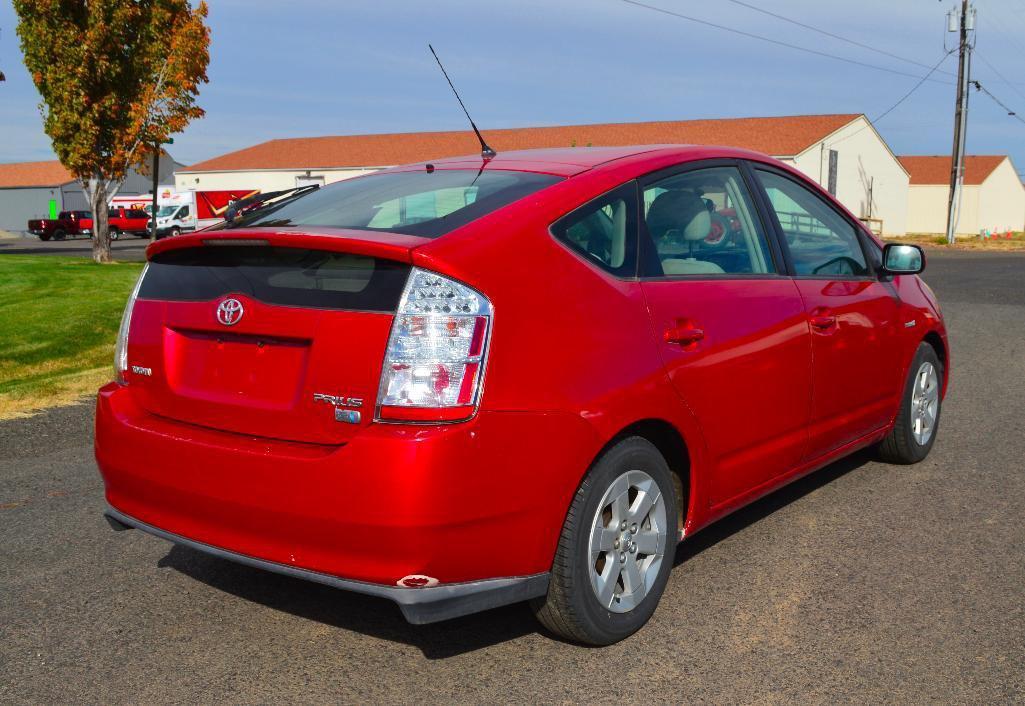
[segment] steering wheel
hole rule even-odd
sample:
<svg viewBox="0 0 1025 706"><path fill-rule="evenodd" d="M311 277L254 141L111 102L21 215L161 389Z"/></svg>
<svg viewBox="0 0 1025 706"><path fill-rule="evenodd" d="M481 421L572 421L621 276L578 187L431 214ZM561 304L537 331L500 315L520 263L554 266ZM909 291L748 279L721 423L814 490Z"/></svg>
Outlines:
<svg viewBox="0 0 1025 706"><path fill-rule="evenodd" d="M813 274L857 275L862 268L861 263L847 256L839 256L828 261L813 269ZM832 271L827 271L832 267L836 268Z"/></svg>

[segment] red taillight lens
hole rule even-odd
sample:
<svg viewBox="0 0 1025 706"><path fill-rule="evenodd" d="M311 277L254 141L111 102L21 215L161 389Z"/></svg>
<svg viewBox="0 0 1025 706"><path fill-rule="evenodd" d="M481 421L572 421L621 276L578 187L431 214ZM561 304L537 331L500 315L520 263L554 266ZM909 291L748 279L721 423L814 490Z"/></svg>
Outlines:
<svg viewBox="0 0 1025 706"><path fill-rule="evenodd" d="M492 315L490 303L482 294L454 280L413 267L398 309L392 328L382 371L377 418L384 421L448 422L465 420L472 416L478 405Z"/></svg>

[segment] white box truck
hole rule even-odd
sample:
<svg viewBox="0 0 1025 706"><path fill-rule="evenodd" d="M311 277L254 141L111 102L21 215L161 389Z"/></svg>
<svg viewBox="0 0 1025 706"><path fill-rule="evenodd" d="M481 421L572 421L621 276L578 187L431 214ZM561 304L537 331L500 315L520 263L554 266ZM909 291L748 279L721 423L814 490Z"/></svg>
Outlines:
<svg viewBox="0 0 1025 706"><path fill-rule="evenodd" d="M260 190L246 189L235 190L174 192L169 190L158 191L157 237L176 236L180 234L202 229L222 221L228 206L231 202L257 194Z"/></svg>

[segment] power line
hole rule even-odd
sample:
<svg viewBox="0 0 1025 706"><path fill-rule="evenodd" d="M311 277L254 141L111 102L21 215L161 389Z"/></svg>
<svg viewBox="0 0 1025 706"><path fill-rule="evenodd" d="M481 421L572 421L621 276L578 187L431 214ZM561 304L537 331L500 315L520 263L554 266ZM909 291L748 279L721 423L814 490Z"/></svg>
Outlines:
<svg viewBox="0 0 1025 706"><path fill-rule="evenodd" d="M980 14L981 22L986 24L987 27L993 30L1006 41L1014 46L1019 52L1025 52L1025 46L1022 45L1013 34L1006 34L995 20L991 25L989 18Z"/></svg>
<svg viewBox="0 0 1025 706"><path fill-rule="evenodd" d="M728 0L729 2L818 33L823 35L872 52L924 68L929 69L929 65L890 52L834 33L751 4L740 0ZM940 73L955 76L952 72L941 71Z"/></svg>
<svg viewBox="0 0 1025 706"><path fill-rule="evenodd" d="M1025 119L1015 111L1009 107L981 84L978 80L972 80L971 82L978 91L984 93L988 96L998 105L1007 112L1008 116L1012 117L1025 125Z"/></svg>
<svg viewBox="0 0 1025 706"><path fill-rule="evenodd" d="M777 45L803 52L889 73L917 79L922 79L920 75L910 73L844 57L786 42L769 37L718 24L634 0L621 0L625 3L688 21ZM952 85L951 82L928 78L932 81Z"/></svg>
<svg viewBox="0 0 1025 706"><path fill-rule="evenodd" d="M864 126L856 131L837 140L829 144L830 147L840 143L858 134L864 130L870 125L873 125L879 122L908 99L914 93L926 82L931 74L938 70L942 63L957 49L953 49L946 52L936 64L930 68L929 72L923 77L906 93L898 100L874 119L868 120L868 125Z"/></svg>
<svg viewBox="0 0 1025 706"><path fill-rule="evenodd" d="M1022 98L1025 99L1025 93L1023 93L1011 82L994 66L979 53L977 49L975 51L975 55L980 59L995 73L998 78Z"/></svg>

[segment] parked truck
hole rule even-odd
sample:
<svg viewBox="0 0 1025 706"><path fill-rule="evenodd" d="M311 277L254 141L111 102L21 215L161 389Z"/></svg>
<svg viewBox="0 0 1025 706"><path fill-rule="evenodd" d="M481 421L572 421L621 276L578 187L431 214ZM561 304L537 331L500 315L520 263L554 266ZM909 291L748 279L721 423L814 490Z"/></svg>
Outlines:
<svg viewBox="0 0 1025 706"><path fill-rule="evenodd" d="M28 221L27 230L44 241L55 240L63 240L69 236L83 234L83 222L91 223L92 214L88 211L74 210L73 211L61 211L56 219L33 219Z"/></svg>
<svg viewBox="0 0 1025 706"><path fill-rule="evenodd" d="M110 240L118 240L122 233L134 234L141 237L147 235L149 216L146 212L140 209L124 208L119 206L109 209L108 215ZM93 232L93 221L90 213L90 218L82 220L80 225L83 233L91 236Z"/></svg>
<svg viewBox="0 0 1025 706"><path fill-rule="evenodd" d="M223 220L228 207L233 202L260 193L259 190L247 189L236 190L163 192L158 194L157 237L176 236L184 233L200 230Z"/></svg>

